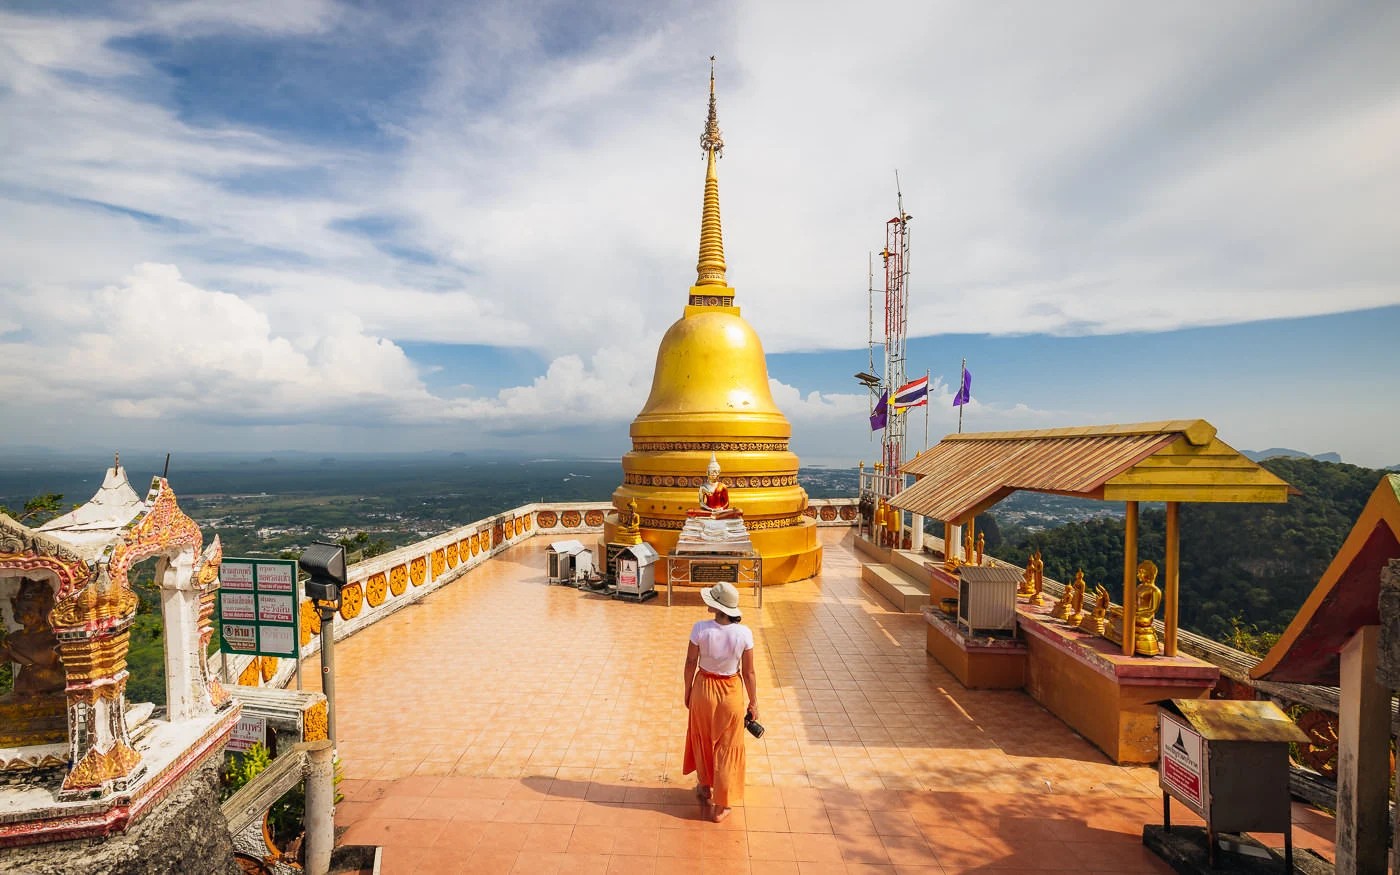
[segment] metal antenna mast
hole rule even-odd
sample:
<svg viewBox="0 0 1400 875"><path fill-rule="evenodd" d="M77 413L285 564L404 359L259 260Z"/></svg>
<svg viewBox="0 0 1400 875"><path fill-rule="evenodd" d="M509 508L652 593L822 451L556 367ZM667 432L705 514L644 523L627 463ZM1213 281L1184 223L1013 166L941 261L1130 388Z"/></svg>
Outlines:
<svg viewBox="0 0 1400 875"><path fill-rule="evenodd" d="M882 253L885 277L885 292L884 385L892 402L897 390L907 382L906 365L909 247L908 223L912 217L904 212L897 170L897 215L886 222L886 246ZM884 432L882 454L885 476L878 487L882 497L889 497L899 492L902 485L903 448L905 437L905 416L891 410Z"/></svg>

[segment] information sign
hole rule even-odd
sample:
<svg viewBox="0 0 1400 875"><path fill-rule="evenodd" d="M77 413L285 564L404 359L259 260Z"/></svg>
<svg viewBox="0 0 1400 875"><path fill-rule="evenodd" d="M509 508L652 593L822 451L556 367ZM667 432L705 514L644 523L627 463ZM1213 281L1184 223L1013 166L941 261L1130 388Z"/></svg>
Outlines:
<svg viewBox="0 0 1400 875"><path fill-rule="evenodd" d="M245 753L255 744L267 744L266 738L267 730L265 717L243 715L235 725L226 747L229 752Z"/></svg>
<svg viewBox="0 0 1400 875"><path fill-rule="evenodd" d="M1174 719L1163 711L1159 711L1160 729L1160 764L1159 779L1162 787L1204 817L1204 765L1202 736L1190 727Z"/></svg>
<svg viewBox="0 0 1400 875"><path fill-rule="evenodd" d="M298 601L296 589L297 564L295 560L252 558L225 558L220 566L219 617L222 652L292 658L298 655Z"/></svg>

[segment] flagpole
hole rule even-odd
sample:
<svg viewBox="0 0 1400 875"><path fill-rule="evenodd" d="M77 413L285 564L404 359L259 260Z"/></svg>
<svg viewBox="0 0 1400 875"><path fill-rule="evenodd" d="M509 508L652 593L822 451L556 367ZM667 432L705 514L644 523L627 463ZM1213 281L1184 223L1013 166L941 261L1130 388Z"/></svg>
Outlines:
<svg viewBox="0 0 1400 875"><path fill-rule="evenodd" d="M962 360L960 379L960 390L961 392L961 387L965 381L966 365L965 356ZM959 410L958 433L962 433L962 424L964 404L959 405Z"/></svg>
<svg viewBox="0 0 1400 875"><path fill-rule="evenodd" d="M929 403L926 395L925 400L925 408L924 449L928 448ZM931 371L926 368L926 384L931 376Z"/></svg>

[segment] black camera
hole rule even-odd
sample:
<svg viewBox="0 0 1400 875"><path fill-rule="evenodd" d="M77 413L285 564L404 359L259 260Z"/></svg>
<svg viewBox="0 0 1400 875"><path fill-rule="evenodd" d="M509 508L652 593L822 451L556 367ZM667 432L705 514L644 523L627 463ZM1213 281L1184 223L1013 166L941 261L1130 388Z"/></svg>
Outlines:
<svg viewBox="0 0 1400 875"><path fill-rule="evenodd" d="M751 712L746 712L744 724L745 728L754 738L761 738L765 731L765 727L753 719Z"/></svg>

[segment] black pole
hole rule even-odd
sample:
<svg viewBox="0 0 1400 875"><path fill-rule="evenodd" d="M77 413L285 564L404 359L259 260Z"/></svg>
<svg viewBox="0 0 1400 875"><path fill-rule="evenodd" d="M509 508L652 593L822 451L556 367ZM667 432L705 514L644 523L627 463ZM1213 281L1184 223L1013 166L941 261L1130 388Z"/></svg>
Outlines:
<svg viewBox="0 0 1400 875"><path fill-rule="evenodd" d="M327 729L329 739L334 743L336 739L334 687L334 624L335 608L317 606L321 619L321 647L320 656L322 675L322 688L327 700Z"/></svg>

